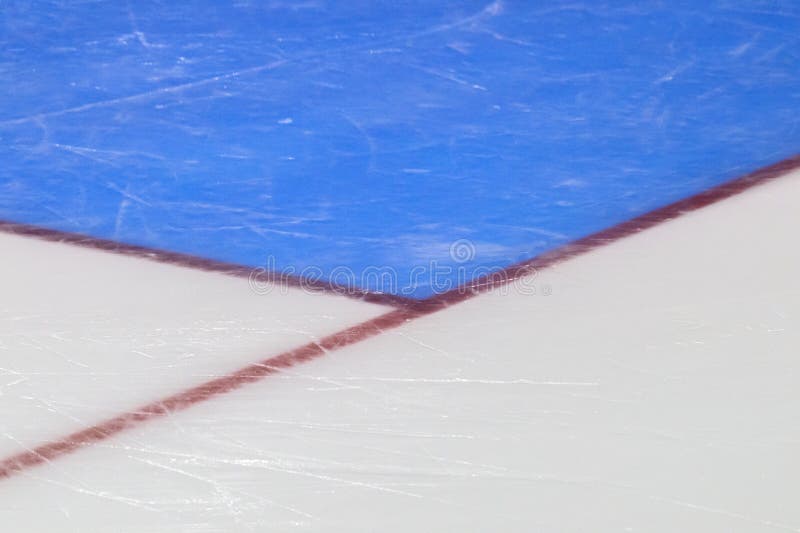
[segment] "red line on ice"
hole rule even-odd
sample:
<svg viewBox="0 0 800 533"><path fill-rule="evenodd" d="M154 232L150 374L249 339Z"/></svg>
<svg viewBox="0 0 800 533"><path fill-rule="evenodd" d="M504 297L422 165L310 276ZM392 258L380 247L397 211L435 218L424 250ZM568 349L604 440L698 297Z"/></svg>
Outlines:
<svg viewBox="0 0 800 533"><path fill-rule="evenodd" d="M380 293L338 285L334 283L284 273L270 272L265 269L199 257L188 254L123 243L76 233L60 231L31 225L0 220L0 232L54 242L58 242L91 249L209 272L214 272L236 277L250 278L260 283L271 282L316 291L337 294L369 302L398 307L407 305L410 299L392 294Z"/></svg>
<svg viewBox="0 0 800 533"><path fill-rule="evenodd" d="M673 203L575 241L557 249L472 281L465 285L421 301L402 299L399 308L311 343L247 366L230 374L214 379L148 404L0 461L0 479L7 478L23 471L66 455L149 421L212 399L287 369L321 357L327 353L365 340L397 327L413 319L436 312L449 306L510 282L537 269L543 269L735 195L800 168L800 154L685 199ZM0 230L16 234L69 243L168 263L237 275L250 275L251 269L168 252L154 251L144 248L14 224L0 223Z"/></svg>

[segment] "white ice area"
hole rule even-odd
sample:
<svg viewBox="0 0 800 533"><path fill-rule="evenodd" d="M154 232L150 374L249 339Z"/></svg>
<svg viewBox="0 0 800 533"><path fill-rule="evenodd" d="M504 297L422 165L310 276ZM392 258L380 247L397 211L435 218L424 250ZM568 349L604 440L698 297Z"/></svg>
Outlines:
<svg viewBox="0 0 800 533"><path fill-rule="evenodd" d="M298 289L277 287L265 294L266 285L251 286L248 280L54 243L0 233L3 256L0 267L0 455L5 456L92 425L104 419L264 359L386 312L388 308L332 295L310 294Z"/></svg>
<svg viewBox="0 0 800 533"><path fill-rule="evenodd" d="M800 257L795 240L800 221L800 172L545 270L534 279L537 295L512 289L486 294L156 422L0 482L0 522L20 531L142 532L343 531L753 532L800 531L800 386ZM106 274L105 295L67 289L63 294L97 303L76 314L64 300L29 309L27 292L19 285L3 304L5 317L18 316L30 369L39 369L29 382L3 387L3 432L30 438L70 417L91 418L96 397L146 397L158 387L151 382L152 367L171 377L170 385L221 369L208 362L223 344L242 342L236 361L309 338L310 331L352 319L376 311L342 299L277 310L256 298L233 298L234 281L219 279L220 288L209 289L193 319L181 322L167 309L113 302L127 298L116 275ZM102 378L65 360L54 349L53 327L25 326L27 320L54 325L72 344L109 357ZM148 333L159 327L177 328L162 364L132 354L131 345L144 349ZM42 295L53 288L52 266L33 264L29 275ZM164 297L164 290L148 289L151 264L132 264L129 275L140 280L136 288ZM177 311L179 300L198 296L183 293L159 300ZM20 250L44 246L20 241ZM253 319L255 311L269 314L263 322ZM187 361L180 356L188 351L201 352ZM121 314L111 317L104 306L113 306ZM73 332L76 318L87 328ZM289 313L292 325L276 322ZM225 321L210 309L225 309Z"/></svg>

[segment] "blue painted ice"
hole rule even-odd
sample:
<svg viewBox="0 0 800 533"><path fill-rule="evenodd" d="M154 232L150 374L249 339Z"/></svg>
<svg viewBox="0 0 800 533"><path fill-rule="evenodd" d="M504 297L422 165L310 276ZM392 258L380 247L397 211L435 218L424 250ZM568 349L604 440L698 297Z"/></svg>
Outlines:
<svg viewBox="0 0 800 533"><path fill-rule="evenodd" d="M796 153L800 145L800 7L797 2L609 2L561 3L524 1L224 2L206 0L191 2L9 2L0 11L0 218L251 265L302 271L312 266L324 277L347 278L369 289L425 297L484 267L503 267ZM397 273L392 283L361 275L372 266ZM431 284L430 270L436 270L439 284Z"/></svg>

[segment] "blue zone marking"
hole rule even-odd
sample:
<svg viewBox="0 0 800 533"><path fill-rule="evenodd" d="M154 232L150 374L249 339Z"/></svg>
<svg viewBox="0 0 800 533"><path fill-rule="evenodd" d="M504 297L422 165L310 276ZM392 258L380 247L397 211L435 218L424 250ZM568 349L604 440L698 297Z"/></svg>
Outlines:
<svg viewBox="0 0 800 533"><path fill-rule="evenodd" d="M429 1L159 2L3 2L0 26L0 218L255 266L316 272L367 288L422 298L485 269L506 266L796 153L800 144L800 3L792 1L642 2ZM392 268L395 281L361 276L370 266ZM457 258L451 254L452 242L469 240Z"/></svg>

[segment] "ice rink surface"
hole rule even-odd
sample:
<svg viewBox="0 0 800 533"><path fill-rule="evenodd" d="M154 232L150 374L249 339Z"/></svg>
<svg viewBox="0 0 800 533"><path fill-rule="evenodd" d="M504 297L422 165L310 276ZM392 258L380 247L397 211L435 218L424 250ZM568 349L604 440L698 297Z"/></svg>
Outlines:
<svg viewBox="0 0 800 533"><path fill-rule="evenodd" d="M0 523L30 532L433 531L800 531L800 292L797 230L800 220L800 8L795 2L415 2L204 2L7 2L0 5L0 372Z"/></svg>

